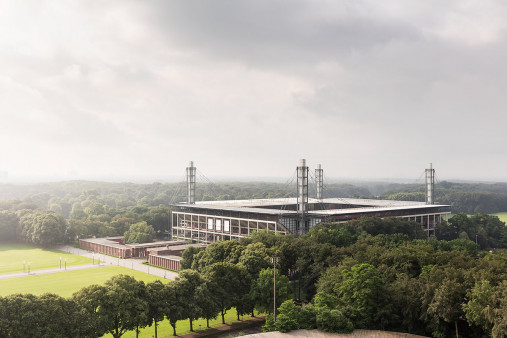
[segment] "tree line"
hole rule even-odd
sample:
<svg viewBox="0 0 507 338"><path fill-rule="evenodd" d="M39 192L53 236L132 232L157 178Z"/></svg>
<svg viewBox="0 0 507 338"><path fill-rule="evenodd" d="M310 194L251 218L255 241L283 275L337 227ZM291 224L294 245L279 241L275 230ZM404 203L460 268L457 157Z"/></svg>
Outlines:
<svg viewBox="0 0 507 338"><path fill-rule="evenodd" d="M209 321L220 316L225 325L225 313L234 306L239 316L250 314L254 315L254 308L264 309L272 298L273 269L262 269L256 279L242 265L220 262L209 266L204 274L191 270L182 271L174 282L164 283L158 280L150 283L145 283L127 275L114 276L103 285L92 285L81 289L70 298L66 298L50 293L39 296L28 294L15 294L5 297L0 297L0 337L100 337L107 333L119 338L128 331L135 330L137 335L140 329L153 325L155 338L158 334L158 324L166 318L173 329L173 335L177 336L177 323L181 320L189 320L190 330L194 332L193 323L196 319L205 318L209 328ZM279 291L277 298L280 302L290 298L288 278L278 273L277 287Z"/></svg>
<svg viewBox="0 0 507 338"><path fill-rule="evenodd" d="M316 328L332 332L349 332L355 328L388 330L440 337L454 336L457 330L462 337L474 337L486 335L503 338L507 329L507 251L498 247L491 252L481 250L481 245L490 250L490 242L476 243L462 236L455 239L446 240L428 239L419 224L395 218L391 219L365 218L342 224L328 223L316 225L308 234L298 237L290 235L283 236L267 232L259 232L241 240L212 244L204 251L191 250L184 252L183 266L198 271L218 262L242 263L247 269L268 264L267 257L273 255L279 257L279 269L290 281L295 303L291 300L278 308L280 313L276 323L269 316L264 329L286 331L299 328ZM457 227L465 231L476 219L489 229L484 220L499 221L495 216L478 215L463 223L463 214L442 226ZM255 257L265 258L252 265ZM266 303L266 312L272 312Z"/></svg>

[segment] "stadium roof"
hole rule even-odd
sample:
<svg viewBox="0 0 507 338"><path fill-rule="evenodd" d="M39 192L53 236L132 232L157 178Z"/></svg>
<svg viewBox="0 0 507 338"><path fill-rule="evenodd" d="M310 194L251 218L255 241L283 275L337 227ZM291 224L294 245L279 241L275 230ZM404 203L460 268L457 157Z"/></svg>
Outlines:
<svg viewBox="0 0 507 338"><path fill-rule="evenodd" d="M333 208L321 210L310 210L307 214L316 216L321 215L326 216L333 215L346 214L365 213L392 210L427 209L438 207L451 207L448 205L435 204L429 205L424 202L368 199L340 198L334 198L316 199L310 198L308 204L331 204L348 205L344 208ZM297 198L279 198L277 199L261 199L239 200L207 201L200 201L193 204L180 203L174 205L181 207L192 209L200 209L223 210L235 212L264 214L275 215L283 215L288 216L297 214L297 210L287 210L283 207L297 204ZM282 207L278 209L271 208L275 206Z"/></svg>

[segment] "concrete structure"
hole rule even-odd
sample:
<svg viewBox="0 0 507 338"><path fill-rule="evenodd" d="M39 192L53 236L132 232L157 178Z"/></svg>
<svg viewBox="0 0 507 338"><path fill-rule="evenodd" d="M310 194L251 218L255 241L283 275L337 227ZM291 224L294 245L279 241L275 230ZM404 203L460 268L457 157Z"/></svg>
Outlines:
<svg viewBox="0 0 507 338"><path fill-rule="evenodd" d="M297 167L297 208L299 216L299 220L296 224L296 233L306 233L309 229L309 225L307 221L308 203L308 177L309 169L306 165L306 160L301 158L300 162L300 166Z"/></svg>
<svg viewBox="0 0 507 338"><path fill-rule="evenodd" d="M183 251L190 247L199 247L204 249L207 246L203 244L184 244L182 245L176 245L163 248L158 248L150 249L148 259L149 264L167 269L178 271L180 268L180 262L182 259L182 255Z"/></svg>
<svg viewBox="0 0 507 338"><path fill-rule="evenodd" d="M426 203L430 205L434 203L434 183L435 171L432 167L432 163L429 163L429 168L425 169L426 183Z"/></svg>
<svg viewBox="0 0 507 338"><path fill-rule="evenodd" d="M292 233L298 235L303 234L317 224L324 221L346 222L361 217L399 217L419 223L429 231L447 215L451 214L449 205L429 205L424 202L339 198L309 199L305 222L309 228L300 228L301 215L298 209L298 201L295 197L287 199L270 199L197 202L193 205L183 204L174 205L178 210L172 212L173 238L191 240L208 243L224 240L237 239L248 235L254 231L267 230L282 234Z"/></svg>
<svg viewBox="0 0 507 338"><path fill-rule="evenodd" d="M162 241L138 244L123 244L123 237L119 236L119 237L94 238L84 239L80 239L79 242L80 248L95 252L117 257L122 258L139 257L144 258L148 256L148 250L155 248L164 248L186 244L186 241Z"/></svg>
<svg viewBox="0 0 507 338"><path fill-rule="evenodd" d="M179 271L180 269L180 262L183 258L179 256L159 255L149 255L148 263L151 265L175 271Z"/></svg>
<svg viewBox="0 0 507 338"><path fill-rule="evenodd" d="M318 199L322 199L323 197L323 169L321 168L321 164L317 164L317 169L315 169L315 173L316 193L316 198Z"/></svg>
<svg viewBox="0 0 507 338"><path fill-rule="evenodd" d="M426 170L427 176L427 202L422 202L366 199L336 198L322 198L322 169L319 165L316 171L318 178L317 199L311 199L308 195L308 175L309 169L306 164L306 160L302 159L297 169L297 197L284 199L231 200L227 201L213 201L173 204L177 210L172 212L172 235L174 239L182 239L208 243L224 240L237 239L248 235L255 231L266 230L281 234L291 234L300 235L306 233L315 225L325 221L344 222L361 217L399 217L420 223L426 230L429 236L434 229L435 225L440 223L443 217L451 213L449 205L439 205L434 203L434 170L430 163L430 168Z"/></svg>
<svg viewBox="0 0 507 338"><path fill-rule="evenodd" d="M187 178L187 203L190 204L194 204L195 202L195 198L196 176L196 169L194 166L193 161L189 161L189 167L186 168Z"/></svg>

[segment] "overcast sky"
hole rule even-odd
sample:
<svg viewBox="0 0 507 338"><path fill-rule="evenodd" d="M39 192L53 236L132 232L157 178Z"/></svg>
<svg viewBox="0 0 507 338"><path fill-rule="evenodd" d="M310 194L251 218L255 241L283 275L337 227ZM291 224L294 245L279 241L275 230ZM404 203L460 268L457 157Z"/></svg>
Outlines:
<svg viewBox="0 0 507 338"><path fill-rule="evenodd" d="M199 171L211 179L221 177L271 177L290 178L301 158L306 158L312 170L320 162L329 178L418 178L430 161L441 179L507 180L507 2L458 0L392 1L332 0L172 1L128 0L38 1L0 0L0 179L9 181L47 179L162 179L183 177L189 160L194 160Z"/></svg>

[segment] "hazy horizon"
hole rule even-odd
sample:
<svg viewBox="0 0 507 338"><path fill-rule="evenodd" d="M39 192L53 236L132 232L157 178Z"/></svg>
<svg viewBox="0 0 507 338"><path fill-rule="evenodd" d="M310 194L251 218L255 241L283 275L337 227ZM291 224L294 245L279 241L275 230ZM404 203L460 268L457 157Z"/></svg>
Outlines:
<svg viewBox="0 0 507 338"><path fill-rule="evenodd" d="M375 180L383 178L416 180L431 161L441 180L507 181L507 159L505 126L507 66L507 4L501 1L480 2L472 1L319 1L301 0L178 2L151 0L42 2L5 0L0 7L0 67L0 182L63 180L145 180L183 177L190 159L207 177L239 177L289 178L301 158L306 158L311 169L321 163L328 177Z"/></svg>

